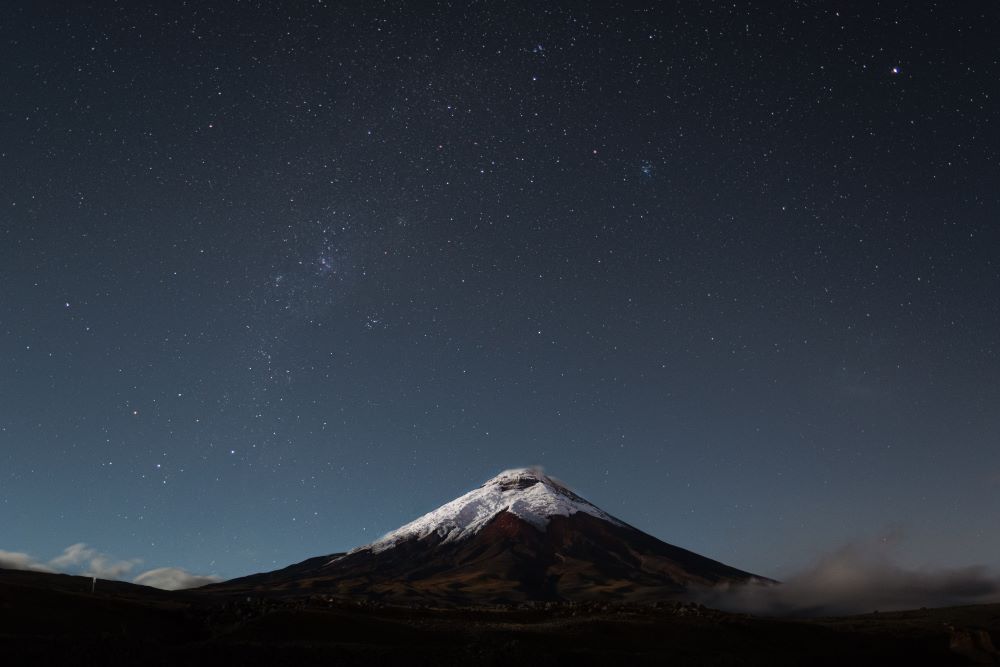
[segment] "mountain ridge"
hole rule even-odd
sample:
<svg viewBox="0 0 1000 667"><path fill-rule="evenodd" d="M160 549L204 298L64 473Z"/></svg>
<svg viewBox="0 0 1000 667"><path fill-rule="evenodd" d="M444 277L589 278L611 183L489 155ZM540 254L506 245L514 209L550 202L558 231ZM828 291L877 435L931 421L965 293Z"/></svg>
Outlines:
<svg viewBox="0 0 1000 667"><path fill-rule="evenodd" d="M252 575L209 586L206 590L291 595L312 593L405 603L505 603L534 600L601 600L636 602L679 599L699 588L768 580L662 541L605 512L537 468L509 469L478 487L370 543L342 553L312 558L276 571Z"/></svg>

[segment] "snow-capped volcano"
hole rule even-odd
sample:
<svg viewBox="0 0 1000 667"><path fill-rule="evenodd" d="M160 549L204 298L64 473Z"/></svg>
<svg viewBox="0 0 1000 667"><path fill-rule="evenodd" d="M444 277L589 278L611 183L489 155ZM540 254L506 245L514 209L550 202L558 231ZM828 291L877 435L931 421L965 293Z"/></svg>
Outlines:
<svg viewBox="0 0 1000 667"><path fill-rule="evenodd" d="M507 512L543 532L553 516L567 516L582 512L618 525L625 525L574 493L535 467L506 470L478 488L391 532L371 544L356 548L351 553L367 550L377 554L408 540L420 540L434 534L445 544L463 540L477 533L501 512Z"/></svg>
<svg viewBox="0 0 1000 667"><path fill-rule="evenodd" d="M209 587L220 592L250 592L289 595L317 592L350 597L393 601L473 604L530 600L614 600L647 601L682 597L695 587L750 581L755 576L664 542L616 519L535 468L507 470L475 489L368 544L344 553L313 558L277 571L240 578Z"/></svg>

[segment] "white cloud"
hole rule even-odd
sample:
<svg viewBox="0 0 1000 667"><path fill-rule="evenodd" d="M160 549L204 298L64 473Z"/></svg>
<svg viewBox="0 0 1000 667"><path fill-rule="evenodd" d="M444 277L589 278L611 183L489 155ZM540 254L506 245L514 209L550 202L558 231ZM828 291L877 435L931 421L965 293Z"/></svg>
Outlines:
<svg viewBox="0 0 1000 667"><path fill-rule="evenodd" d="M52 573L54 570L33 558L28 554L21 552L13 552L0 550L0 568L18 570L23 570Z"/></svg>
<svg viewBox="0 0 1000 667"><path fill-rule="evenodd" d="M214 575L197 575L190 573L183 569L174 567L164 567L147 571L138 575L133 581L137 584L149 586L167 590L177 590L197 587L220 581L221 579Z"/></svg>
<svg viewBox="0 0 1000 667"><path fill-rule="evenodd" d="M65 548L61 554L44 563L25 553L0 550L0 568L51 573L64 573L115 580L125 579L138 564L142 563L140 559L117 560L83 543L75 543ZM221 578L214 575L198 575L176 567L161 567L138 574L132 581L137 584L169 590L192 588L221 581Z"/></svg>
<svg viewBox="0 0 1000 667"><path fill-rule="evenodd" d="M103 556L99 555L91 559L84 575L107 579L119 579L131 571L134 567L142 562L140 559L133 559L125 561L113 561Z"/></svg>
<svg viewBox="0 0 1000 667"><path fill-rule="evenodd" d="M63 554L53 559L48 563L51 567L64 572L68 569L77 570L79 574L106 579L118 579L130 572L141 560L137 559L123 560L115 560L82 543L77 543L65 548Z"/></svg>
<svg viewBox="0 0 1000 667"><path fill-rule="evenodd" d="M89 549L85 543L75 543L65 548L61 556L51 559L50 564L53 567L63 569L78 565L96 553L93 549Z"/></svg>

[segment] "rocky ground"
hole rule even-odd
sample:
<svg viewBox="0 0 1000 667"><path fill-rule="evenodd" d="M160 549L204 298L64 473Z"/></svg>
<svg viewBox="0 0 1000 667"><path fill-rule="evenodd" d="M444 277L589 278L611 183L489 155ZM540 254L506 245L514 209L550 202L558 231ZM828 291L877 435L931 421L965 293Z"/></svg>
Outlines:
<svg viewBox="0 0 1000 667"><path fill-rule="evenodd" d="M212 595L196 592L169 593L127 584L100 581L91 592L91 579L0 570L0 645L5 664L118 665L224 664L228 665L319 664L493 665L526 664L564 665L629 664L746 665L937 665L1000 664L994 641L1000 639L1000 605L923 610L829 619L771 619L724 613L691 604L671 602L649 605L589 603L538 603L469 607L396 606L346 600L322 595L287 597Z"/></svg>

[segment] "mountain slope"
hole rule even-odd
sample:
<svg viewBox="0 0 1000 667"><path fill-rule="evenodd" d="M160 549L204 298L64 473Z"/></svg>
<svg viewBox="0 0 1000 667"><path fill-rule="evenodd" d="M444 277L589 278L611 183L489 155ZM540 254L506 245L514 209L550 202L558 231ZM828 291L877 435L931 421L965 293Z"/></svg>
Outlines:
<svg viewBox="0 0 1000 667"><path fill-rule="evenodd" d="M611 516L536 469L518 469L505 472L476 489L373 542L344 554L308 560L278 571L238 579L212 586L211 591L253 591L291 594L313 592L403 602L512 602L528 600L656 600L681 596L692 587L749 581L754 575L663 542Z"/></svg>

